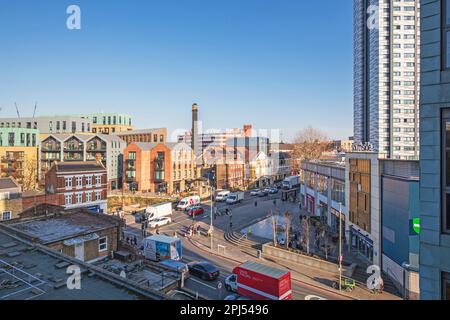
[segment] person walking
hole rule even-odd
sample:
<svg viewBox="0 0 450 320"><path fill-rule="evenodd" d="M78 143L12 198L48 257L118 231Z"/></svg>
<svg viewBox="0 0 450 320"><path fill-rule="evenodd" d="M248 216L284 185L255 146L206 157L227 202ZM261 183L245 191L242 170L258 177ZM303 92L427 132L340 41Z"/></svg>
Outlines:
<svg viewBox="0 0 450 320"><path fill-rule="evenodd" d="M254 206L257 207L257 201L255 201Z"/></svg>

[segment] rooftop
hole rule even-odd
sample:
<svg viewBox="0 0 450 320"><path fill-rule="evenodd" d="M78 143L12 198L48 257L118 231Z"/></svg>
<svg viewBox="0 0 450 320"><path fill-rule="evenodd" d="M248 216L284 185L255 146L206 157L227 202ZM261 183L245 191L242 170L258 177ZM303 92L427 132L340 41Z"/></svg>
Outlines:
<svg viewBox="0 0 450 320"><path fill-rule="evenodd" d="M281 270L273 267L268 266L255 262L250 261L241 265L241 268L242 267L249 270L267 275L275 278L279 278L289 272L285 270Z"/></svg>
<svg viewBox="0 0 450 320"><path fill-rule="evenodd" d="M20 190L20 185L11 177L7 177L5 178L0 178L0 190L3 189L8 189L19 188Z"/></svg>
<svg viewBox="0 0 450 320"><path fill-rule="evenodd" d="M128 131L118 132L117 132L112 135L123 136L128 135L141 134L154 133L161 130L165 130L165 128L152 128L150 129L141 129Z"/></svg>
<svg viewBox="0 0 450 320"><path fill-rule="evenodd" d="M88 171L97 171L106 170L104 166L99 162L95 161L88 161L84 162L80 161L81 162L58 162L53 165L56 167L56 172L67 172Z"/></svg>
<svg viewBox="0 0 450 320"><path fill-rule="evenodd" d="M107 216L101 216L83 211L81 211L74 213L68 213L60 215L53 215L37 219L27 220L8 224L9 227L22 233L26 236L36 239L42 244L46 244L67 239L88 235L98 231L116 226L118 222L111 217Z"/></svg>
<svg viewBox="0 0 450 320"><path fill-rule="evenodd" d="M165 299L164 295L156 291L144 288L118 276L110 273L101 268L90 265L50 250L40 245L32 244L9 233L0 226L0 283L7 284L7 287L2 287L0 291L0 300L124 300ZM67 267L73 265L79 266L81 271L81 289L68 290L67 285Z"/></svg>

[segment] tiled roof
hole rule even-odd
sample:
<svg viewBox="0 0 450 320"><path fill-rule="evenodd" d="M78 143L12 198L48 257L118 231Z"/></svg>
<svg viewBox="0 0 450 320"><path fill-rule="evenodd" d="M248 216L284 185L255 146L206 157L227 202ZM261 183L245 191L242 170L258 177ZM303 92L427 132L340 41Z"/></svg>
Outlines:
<svg viewBox="0 0 450 320"><path fill-rule="evenodd" d="M0 189L7 189L16 188L20 188L20 187L15 180L11 177L7 177L5 178L0 178Z"/></svg>
<svg viewBox="0 0 450 320"><path fill-rule="evenodd" d="M85 162L60 162L55 164L57 173L58 172L66 172L85 171L93 171L106 170L104 166L100 163L95 161L87 161Z"/></svg>

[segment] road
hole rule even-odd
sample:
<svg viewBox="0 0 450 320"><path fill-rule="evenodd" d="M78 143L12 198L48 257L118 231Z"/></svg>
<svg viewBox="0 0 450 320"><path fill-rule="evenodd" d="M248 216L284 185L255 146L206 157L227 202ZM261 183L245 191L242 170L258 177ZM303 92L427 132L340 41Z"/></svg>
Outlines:
<svg viewBox="0 0 450 320"><path fill-rule="evenodd" d="M195 294L196 293L209 299L222 300L230 293L225 289L224 282L225 278L232 273L233 268L239 263L213 254L205 250L200 249L185 238L182 238L183 246L183 261L188 262L201 260L210 262L219 268L220 272L220 276L217 280L209 282L197 278L191 277L185 281L185 287ZM256 219L266 216L268 211L272 209L282 210L281 203L279 199L279 195L265 198L251 197L248 195L244 201L240 204L229 206L225 204L218 204L218 207L228 207L233 209L233 224L244 227ZM337 293L296 281L292 281L293 298L297 300L304 300L306 297L311 296L334 300L347 298ZM193 219L184 212L174 211L171 224L160 228L160 233L171 235L175 232L180 230L184 227L192 225ZM228 227L230 218L226 216L219 216L214 222L214 227L224 230ZM140 224L132 224L127 227L126 236L131 235L135 235L139 240L141 237L141 228ZM205 214L201 216L195 217L195 221L201 221L207 224L210 222L210 207L208 203L204 203ZM278 201L277 208L272 204L275 197ZM222 289L217 289L218 281L222 282ZM258 205L254 206L254 201L258 201Z"/></svg>

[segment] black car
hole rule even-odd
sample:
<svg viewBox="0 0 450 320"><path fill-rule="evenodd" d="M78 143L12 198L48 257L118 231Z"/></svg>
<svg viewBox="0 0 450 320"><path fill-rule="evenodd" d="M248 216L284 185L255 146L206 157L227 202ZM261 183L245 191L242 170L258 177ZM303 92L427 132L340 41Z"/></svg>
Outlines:
<svg viewBox="0 0 450 320"><path fill-rule="evenodd" d="M220 273L219 269L210 263L205 261L201 262L194 262L188 263L189 274L200 278L204 280L211 281L216 279L219 277Z"/></svg>

